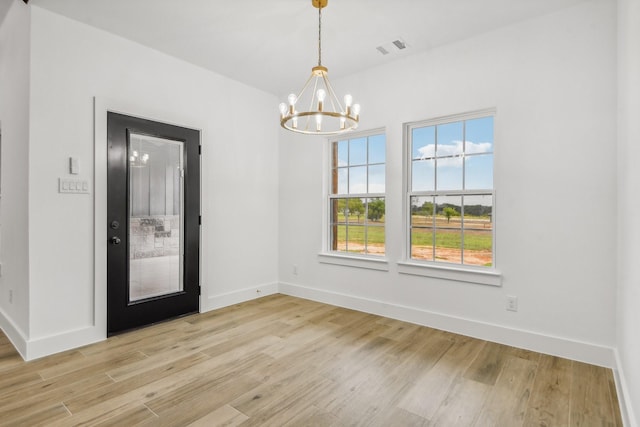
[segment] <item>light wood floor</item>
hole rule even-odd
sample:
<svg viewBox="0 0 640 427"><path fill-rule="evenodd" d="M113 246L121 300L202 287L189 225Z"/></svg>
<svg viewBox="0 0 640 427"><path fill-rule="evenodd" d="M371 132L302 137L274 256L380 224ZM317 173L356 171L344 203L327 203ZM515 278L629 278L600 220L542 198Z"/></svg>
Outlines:
<svg viewBox="0 0 640 427"><path fill-rule="evenodd" d="M103 342L26 363L15 353L5 336L0 333L0 426L64 426L89 425L112 426L352 426L622 426L611 370L440 331L394 320L282 295L275 295L215 311L182 318L111 338Z"/></svg>

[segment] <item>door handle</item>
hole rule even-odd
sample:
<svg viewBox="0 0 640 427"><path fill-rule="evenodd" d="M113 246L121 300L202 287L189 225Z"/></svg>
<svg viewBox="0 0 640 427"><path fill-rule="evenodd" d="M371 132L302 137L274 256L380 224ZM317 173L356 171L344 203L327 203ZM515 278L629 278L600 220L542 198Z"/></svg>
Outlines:
<svg viewBox="0 0 640 427"><path fill-rule="evenodd" d="M121 243L121 239L119 237L115 236L110 239L110 243L113 245L117 245Z"/></svg>

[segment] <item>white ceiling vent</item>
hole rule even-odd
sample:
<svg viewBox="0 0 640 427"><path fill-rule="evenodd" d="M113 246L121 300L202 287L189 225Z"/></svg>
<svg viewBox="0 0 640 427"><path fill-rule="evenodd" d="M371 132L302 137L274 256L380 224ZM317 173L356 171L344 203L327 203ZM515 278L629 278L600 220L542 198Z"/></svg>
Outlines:
<svg viewBox="0 0 640 427"><path fill-rule="evenodd" d="M407 47L406 43L402 40L401 39L397 39L392 42L396 47L397 49L401 50L406 48Z"/></svg>
<svg viewBox="0 0 640 427"><path fill-rule="evenodd" d="M386 55L394 53L399 53L403 51L409 47L409 46L402 38L398 38L394 40L376 47L376 48L382 55Z"/></svg>

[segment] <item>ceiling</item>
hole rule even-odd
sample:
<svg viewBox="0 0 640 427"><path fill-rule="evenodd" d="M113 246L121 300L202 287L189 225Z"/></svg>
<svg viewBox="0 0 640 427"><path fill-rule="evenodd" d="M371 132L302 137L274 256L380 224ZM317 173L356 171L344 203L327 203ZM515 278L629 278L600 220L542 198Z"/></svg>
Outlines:
<svg viewBox="0 0 640 427"><path fill-rule="evenodd" d="M317 62L318 28L318 10L312 7L311 0L32 0L28 3L105 30L279 96L300 88ZM573 5L585 0L331 0L322 13L322 63L329 68L329 75L333 79L391 61L405 55L410 55ZM409 46L401 52L390 43L399 38ZM381 45L392 53L383 56L377 49Z"/></svg>

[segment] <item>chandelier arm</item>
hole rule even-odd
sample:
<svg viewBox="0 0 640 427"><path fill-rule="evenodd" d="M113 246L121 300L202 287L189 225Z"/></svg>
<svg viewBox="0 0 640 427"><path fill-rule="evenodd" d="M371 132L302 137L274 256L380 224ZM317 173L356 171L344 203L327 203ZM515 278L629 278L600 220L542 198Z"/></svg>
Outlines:
<svg viewBox="0 0 640 427"><path fill-rule="evenodd" d="M313 73L307 80L304 85L303 87L297 96L298 101L302 96L308 87L311 82L313 78Z"/></svg>
<svg viewBox="0 0 640 427"><path fill-rule="evenodd" d="M315 79L313 74L311 74L300 93L298 97L299 100L302 99L302 95L303 95L310 85L312 80L314 81L314 92L312 92L311 99L311 103L313 103L313 101L315 90L315 85L317 85L317 79ZM305 131L309 131L310 119L312 119L308 116L306 116L305 119L304 127Z"/></svg>
<svg viewBox="0 0 640 427"><path fill-rule="evenodd" d="M335 112L341 113L342 112L341 107L336 95L331 88L330 85L327 85L329 94L329 98L331 103L332 109Z"/></svg>
<svg viewBox="0 0 640 427"><path fill-rule="evenodd" d="M337 98L335 94L328 88L329 95L329 99L331 104L331 107L334 112L340 112L342 111L338 108L336 108L336 105L337 103L339 108L339 103Z"/></svg>
<svg viewBox="0 0 640 427"><path fill-rule="evenodd" d="M313 111L314 107L314 102L317 91L318 83L318 77L314 78L314 85L312 95L310 99L310 104L308 110L309 111Z"/></svg>
<svg viewBox="0 0 640 427"><path fill-rule="evenodd" d="M336 102L339 108L337 111L341 111L340 112L344 111L339 99L335 93L331 84L327 76L323 74L323 79L328 90L333 104L333 99ZM334 111L335 109L336 111L335 106L334 105Z"/></svg>

